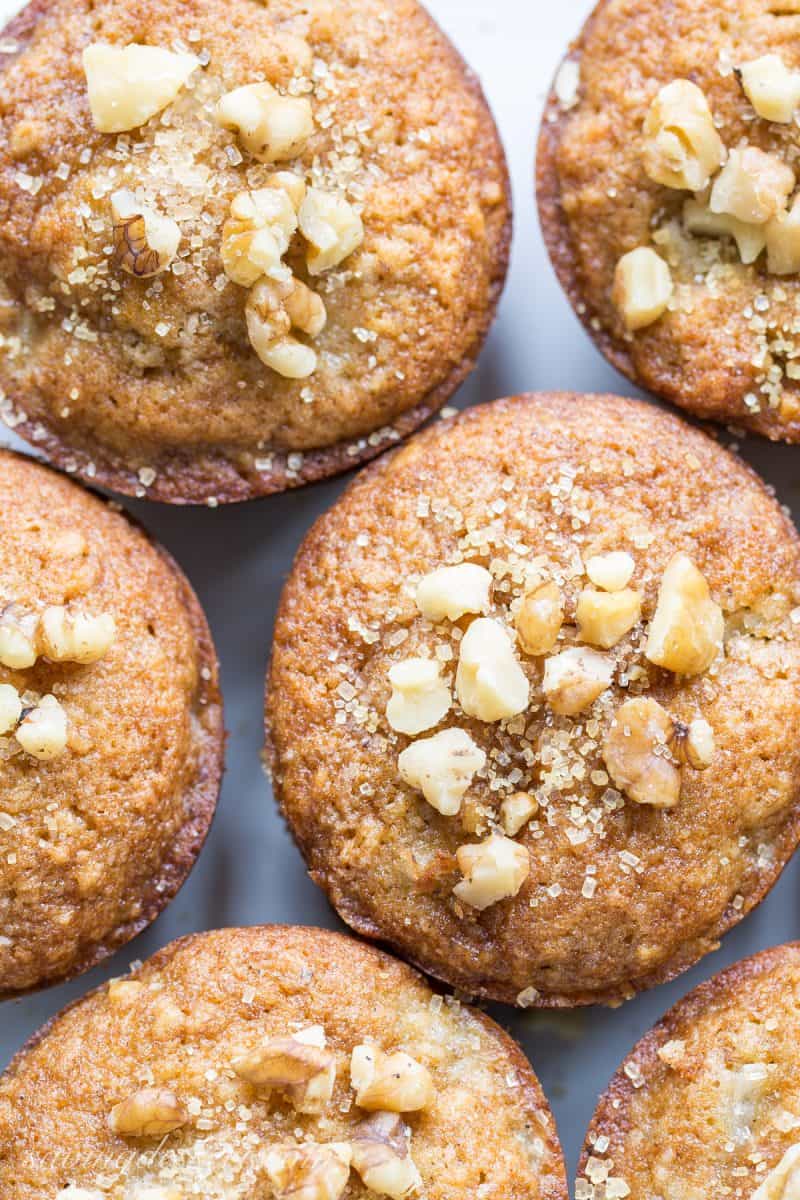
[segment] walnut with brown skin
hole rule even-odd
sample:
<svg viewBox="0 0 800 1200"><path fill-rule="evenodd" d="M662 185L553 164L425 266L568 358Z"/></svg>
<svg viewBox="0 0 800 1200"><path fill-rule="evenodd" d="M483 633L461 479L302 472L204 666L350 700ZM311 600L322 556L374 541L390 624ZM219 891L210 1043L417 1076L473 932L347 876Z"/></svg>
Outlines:
<svg viewBox="0 0 800 1200"><path fill-rule="evenodd" d="M609 774L617 786L631 799L638 803L659 808L672 808L678 803L681 784L680 770L673 760L670 746L675 730L673 719L654 699L638 698L626 702L618 709L613 723L606 736L603 748L603 755Z"/></svg>
<svg viewBox="0 0 800 1200"><path fill-rule="evenodd" d="M308 1142L300 1145L288 1144L273 1146L266 1153L264 1166L274 1200L339 1200L346 1188L349 1176L352 1153L349 1143L333 1143L323 1144Z"/></svg>
<svg viewBox="0 0 800 1200"><path fill-rule="evenodd" d="M124 189L111 194L111 206L113 225L113 260L116 266L139 278L149 278L165 270L175 258L181 238L180 228L175 221L156 212L148 206L139 202L131 191Z"/></svg>
<svg viewBox="0 0 800 1200"><path fill-rule="evenodd" d="M403 1200L422 1185L420 1176L411 1156L409 1146L411 1131L399 1114L391 1112L376 1112L373 1116L357 1125L352 1140L352 1166L370 1191L390 1197L394 1200Z"/></svg>
<svg viewBox="0 0 800 1200"><path fill-rule="evenodd" d="M332 1095L336 1072L335 1055L326 1048L324 1031L319 1027L312 1027L293 1036L271 1038L233 1060L232 1066L237 1075L260 1089L276 1089L284 1092L299 1112L312 1113L321 1111Z"/></svg>
<svg viewBox="0 0 800 1200"><path fill-rule="evenodd" d="M190 1115L173 1091L165 1087L147 1087L140 1089L113 1107L109 1116L108 1123L113 1132L129 1137L159 1137L170 1133L187 1123Z"/></svg>

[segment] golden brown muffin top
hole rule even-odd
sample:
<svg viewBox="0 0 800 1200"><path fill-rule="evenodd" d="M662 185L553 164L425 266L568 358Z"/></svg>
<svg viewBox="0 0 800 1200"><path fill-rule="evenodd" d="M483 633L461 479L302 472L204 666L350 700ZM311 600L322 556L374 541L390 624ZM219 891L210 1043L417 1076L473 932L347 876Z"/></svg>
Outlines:
<svg viewBox="0 0 800 1200"><path fill-rule="evenodd" d="M553 1120L530 1066L510 1039L484 1016L434 994L417 974L388 956L340 935L312 929L265 927L206 933L175 942L125 979L103 987L57 1018L43 1038L20 1056L0 1083L0 1185L7 1200L186 1200L193 1195L234 1200L301 1195L308 1200L352 1200L377 1194L360 1180L380 1165L402 1173L413 1163L420 1177L408 1194L438 1200L483 1196L488 1200L567 1200L564 1172ZM145 1137L126 1103L146 1089L160 1092L163 1119L171 1095L173 1129ZM351 1057L358 1046L375 1069L375 1079L357 1091L351 1086ZM281 1162L294 1162L294 1181L283 1180ZM265 1068L254 1083L253 1062ZM375 1132L392 1128L383 1144Z"/></svg>
<svg viewBox="0 0 800 1200"><path fill-rule="evenodd" d="M69 976L92 965L148 923L176 891L193 862L214 811L221 767L221 717L213 647L196 599L172 560L119 512L48 469L8 452L0 452L0 965L0 993L6 995Z"/></svg>
<svg viewBox="0 0 800 1200"><path fill-rule="evenodd" d="M115 487L165 499L226 500L285 487L348 465L394 440L393 421L406 428L445 398L471 365L502 284L508 240L509 206L503 151L479 88L446 38L413 0L302 3L298 0L209 0L193 5L37 0L17 22L18 53L4 56L0 125L1 383L8 394L7 414L58 458ZM363 241L321 275L307 265L313 243L297 231L281 261L325 303L328 322L319 334L294 328L290 338L315 351L317 367L307 378L286 378L261 361L248 336L245 309L253 289L231 279L221 253L234 197L265 189L280 169L345 204L363 225ZM174 101L143 124L116 134L97 130L90 109L82 52L97 45L148 47L194 57L196 64ZM260 161L259 143L217 123L217 106L233 89L274 84L278 100L307 105L313 127L275 161ZM126 222L114 217L112 198L121 189L178 226L179 249L160 273L141 279L131 274L130 242L119 244Z"/></svg>
<svg viewBox="0 0 800 1200"><path fill-rule="evenodd" d="M278 613L267 708L276 790L314 878L327 889L342 916L359 931L388 941L434 974L464 989L521 1004L564 1005L623 998L690 965L765 894L797 842L800 753L794 734L800 705L799 560L797 535L772 497L747 467L702 434L638 401L561 394L501 400L431 429L363 475L316 525L301 548ZM431 611L431 573L465 562L485 584L484 596L444 617ZM531 641L537 609L551 620L553 592L560 610L547 646ZM610 553L632 576L624 587L609 578ZM462 576L450 593L461 602L476 595ZM674 577L679 568L693 580L688 599Z"/></svg>
<svg viewBox="0 0 800 1200"><path fill-rule="evenodd" d="M800 944L794 943L763 952L730 968L692 992L637 1044L601 1099L588 1134L575 1191L576 1200L611 1200L624 1197L668 1196L677 1200L698 1200L710 1196L728 1196L735 1200L791 1200L798 1182L789 1183L800 1161L800 1110L796 1077L800 980Z"/></svg>
<svg viewBox="0 0 800 1200"><path fill-rule="evenodd" d="M589 333L616 366L644 386L700 416L729 421L775 439L800 440L800 390L798 376L800 298L798 245L787 260L777 253L772 239L781 223L719 229L731 216L722 193L712 191L727 165L746 149L759 177L766 165L758 153L770 155L788 176L789 195L779 208L792 209L800 159L800 140L792 109L798 100L800 8L795 0L678 0L668 11L651 0L601 0L562 64L545 113L539 146L538 185L543 231L558 274ZM621 257L640 247L652 248L669 266L673 290L666 312L653 324L629 330L614 298L615 271ZM710 178L689 177L690 188L664 185L666 158L678 161L677 144L700 151ZM678 82L698 88L710 108L711 134L697 114L697 96L679 104L681 115L651 108L662 89ZM764 68L765 92L771 99L780 88L786 109L757 100L758 74L744 88L738 70L769 55L779 58ZM773 162L765 192L774 190ZM707 214L708 207L724 207L723 215ZM708 141L721 138L721 155Z"/></svg>

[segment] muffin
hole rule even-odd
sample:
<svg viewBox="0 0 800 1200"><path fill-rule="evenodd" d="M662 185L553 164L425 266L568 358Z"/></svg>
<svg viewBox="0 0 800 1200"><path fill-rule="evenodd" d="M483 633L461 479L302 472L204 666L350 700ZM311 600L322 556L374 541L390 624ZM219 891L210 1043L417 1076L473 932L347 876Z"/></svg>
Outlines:
<svg viewBox="0 0 800 1200"><path fill-rule="evenodd" d="M387 955L341 935L315 929L272 926L225 930L182 938L128 975L102 987L62 1013L19 1054L0 1083L0 1189L7 1200L187 1200L191 1196L230 1200L336 1200L381 1195L397 1199L418 1194L437 1200L483 1196L490 1200L567 1200L564 1169L553 1120L534 1073L517 1045L486 1016L433 993L419 976Z"/></svg>
<svg viewBox="0 0 800 1200"><path fill-rule="evenodd" d="M179 889L199 853L215 809L222 767L223 732L216 657L205 618L187 580L171 558L118 510L49 469L8 451L0 451L0 846L0 1000L73 976L100 962L151 922Z"/></svg>
<svg viewBox="0 0 800 1200"><path fill-rule="evenodd" d="M800 837L800 748L794 733L800 713L800 556L797 535L774 499L748 468L710 439L646 404L610 397L564 394L516 397L480 407L426 432L361 476L313 528L300 550L279 607L267 699L268 742L276 795L313 876L355 931L386 941L428 972L467 992L525 1006L568 1006L621 999L678 973L707 952L769 890Z"/></svg>
<svg viewBox="0 0 800 1200"><path fill-rule="evenodd" d="M118 491L170 502L216 504L284 490L349 468L398 440L442 405L474 366L504 283L510 238L510 193L503 151L479 83L416 0L213 0L177 6L157 0L34 0L0 37L0 378L6 421L59 465Z"/></svg>
<svg viewBox="0 0 800 1200"><path fill-rule="evenodd" d="M779 441L800 442L800 277L800 197L794 190L800 171L800 152L795 115L800 96L800 6L796 0L675 0L665 21L663 8L642 0L601 0L561 64L547 103L539 139L537 179L541 226L555 270L577 314L605 357L631 380L699 416L729 423Z"/></svg>
<svg viewBox="0 0 800 1200"><path fill-rule="evenodd" d="M575 1191L576 1200L610 1200L614 1197L701 1196L745 1197L749 1200L790 1200L796 1193L800 1160L800 1108L796 1086L800 988L800 942L773 948L736 964L697 988L674 1007L633 1049L601 1098L587 1136Z"/></svg>

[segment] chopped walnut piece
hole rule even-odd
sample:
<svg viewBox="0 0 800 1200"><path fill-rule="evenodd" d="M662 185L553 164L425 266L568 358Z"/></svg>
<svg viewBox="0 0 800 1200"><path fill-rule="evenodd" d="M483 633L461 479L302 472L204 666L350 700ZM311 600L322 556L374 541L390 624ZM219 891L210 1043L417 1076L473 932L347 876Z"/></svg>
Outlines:
<svg viewBox="0 0 800 1200"><path fill-rule="evenodd" d="M174 101L192 74L201 64L192 54L178 53L147 45L131 44L123 47L94 42L83 50L83 62L93 123L98 130L105 133L120 133L139 127Z"/></svg>
<svg viewBox="0 0 800 1200"><path fill-rule="evenodd" d="M281 282L291 281L291 271L282 261L297 226L297 216L289 193L282 188L268 187L238 193L231 202L230 215L222 226L221 256L225 272L230 279L241 286L250 287L263 276Z"/></svg>
<svg viewBox="0 0 800 1200"><path fill-rule="evenodd" d="M16 729L15 738L25 752L40 761L49 761L56 758L65 750L67 743L67 717L64 709L55 696L47 694L40 699L35 707L26 712Z"/></svg>
<svg viewBox="0 0 800 1200"><path fill-rule="evenodd" d="M285 285L263 277L250 291L245 309L246 323L250 342L262 362L283 377L293 379L307 378L315 371L318 361L316 352L290 335L291 326L303 329L297 322L298 318L317 334L324 326L326 319L324 303L299 280L293 278Z"/></svg>
<svg viewBox="0 0 800 1200"><path fill-rule="evenodd" d="M683 1061L686 1050L686 1044L684 1040L678 1039L670 1039L657 1049L658 1058L674 1069Z"/></svg>
<svg viewBox="0 0 800 1200"><path fill-rule="evenodd" d="M630 554L624 551L611 551L590 556L585 563L586 574L594 585L607 592L617 592L626 588L632 577L635 567L634 559Z"/></svg>
<svg viewBox="0 0 800 1200"><path fill-rule="evenodd" d="M350 1069L351 1085L356 1092L355 1103L360 1107L371 1111L384 1110L396 1113L422 1110L431 1103L435 1095L433 1080L427 1068L405 1052L398 1051L388 1054L372 1044L359 1044L352 1051Z"/></svg>
<svg viewBox="0 0 800 1200"><path fill-rule="evenodd" d="M116 624L113 616L108 613L93 616L80 611L72 612L62 606L48 606L42 614L37 632L39 653L53 662L73 662L85 665L97 662L108 652L116 637Z"/></svg>
<svg viewBox="0 0 800 1200"><path fill-rule="evenodd" d="M476 772L482 769L487 757L465 730L452 728L444 730L428 738L418 740L401 752L398 759L400 777L410 786L420 790L428 803L442 815L451 816L458 814L461 808L463 797L469 787Z"/></svg>
<svg viewBox="0 0 800 1200"><path fill-rule="evenodd" d="M458 565L439 568L422 577L416 592L416 605L425 618L433 622L441 622L446 618L453 621L468 613L473 614L485 613L489 611L492 576L486 569L476 564L463 563Z"/></svg>
<svg viewBox="0 0 800 1200"><path fill-rule="evenodd" d="M673 741L673 746L678 757L697 770L706 770L713 761L716 751L716 746L714 732L709 722L701 718L697 718L687 726L678 726Z"/></svg>
<svg viewBox="0 0 800 1200"><path fill-rule="evenodd" d="M110 201L113 226L113 260L116 265L136 277L144 278L153 276L165 270L175 258L181 240L181 229L175 221L156 212L151 208L137 201L135 194L126 188L113 192Z"/></svg>
<svg viewBox="0 0 800 1200"><path fill-rule="evenodd" d="M616 265L612 293L612 300L628 330L634 331L653 324L666 310L673 292L673 284L669 265L650 247L639 247L621 256Z"/></svg>
<svg viewBox="0 0 800 1200"><path fill-rule="evenodd" d="M515 655L510 635L499 621L487 618L479 618L472 622L461 641L456 678L456 690L459 702L465 713L486 722L492 722L512 717L524 711L529 703L529 682Z"/></svg>
<svg viewBox="0 0 800 1200"><path fill-rule="evenodd" d="M538 579L529 582L520 601L515 617L515 625L521 646L526 653L533 656L538 656L548 653L556 644L564 619L563 598L559 587L555 582Z"/></svg>
<svg viewBox="0 0 800 1200"><path fill-rule="evenodd" d="M788 69L780 56L776 54L768 54L743 64L737 72L742 88L757 114L767 121L787 124L791 122L796 108L800 102L800 73Z"/></svg>
<svg viewBox="0 0 800 1200"><path fill-rule="evenodd" d="M767 1175L756 1190L752 1194L749 1200L795 1200L800 1193L800 1144L796 1144L787 1149L780 1161Z"/></svg>
<svg viewBox="0 0 800 1200"><path fill-rule="evenodd" d="M767 269L770 274L779 275L800 274L800 197L797 197L788 212L781 213L770 220L764 228L767 248Z"/></svg>
<svg viewBox="0 0 800 1200"><path fill-rule="evenodd" d="M795 173L778 156L767 154L752 145L740 149L732 150L727 162L715 181L711 191L709 206L713 213L726 213L746 223L763 224L782 211L795 185Z"/></svg>
<svg viewBox="0 0 800 1200"><path fill-rule="evenodd" d="M683 223L686 231L694 235L714 237L730 237L735 241L741 262L746 265L753 263L762 252L767 242L767 233L772 221L766 225L746 223L728 214L713 213L707 205L690 198L683 206Z"/></svg>
<svg viewBox="0 0 800 1200"><path fill-rule="evenodd" d="M4 735L15 729L22 715L23 707L19 693L13 685L7 684L0 684L0 735Z"/></svg>
<svg viewBox="0 0 800 1200"><path fill-rule="evenodd" d="M561 715L575 715L590 706L612 682L615 664L612 658L587 648L579 646L570 648L546 660L542 685L547 702L554 711Z"/></svg>
<svg viewBox="0 0 800 1200"><path fill-rule="evenodd" d="M586 642L604 649L609 649L617 644L639 621L641 614L641 597L637 591L627 588L612 593L590 588L584 588L578 598L576 614L580 637Z"/></svg>
<svg viewBox="0 0 800 1200"><path fill-rule="evenodd" d="M235 88L220 99L215 114L218 124L236 133L241 145L258 161L272 163L293 159L302 153L314 131L314 123L311 105L307 98L281 95L270 83L260 82Z"/></svg>
<svg viewBox="0 0 800 1200"><path fill-rule="evenodd" d="M266 187L281 190L288 196L297 214L307 193L307 186L303 177L292 170L283 170L273 173L266 181Z"/></svg>
<svg viewBox="0 0 800 1200"><path fill-rule="evenodd" d="M388 675L393 691L386 708L386 714L389 725L398 732L413 736L435 726L449 711L452 701L449 685L442 679L440 664L432 659L410 658L391 665Z"/></svg>
<svg viewBox="0 0 800 1200"><path fill-rule="evenodd" d="M140 981L125 979L115 979L108 982L107 996L109 1003L115 1007L126 1008L140 999L145 991L145 986Z"/></svg>
<svg viewBox="0 0 800 1200"><path fill-rule="evenodd" d="M12 604L0 612L0 664L12 670L24 670L34 665L37 658L35 635L37 619L33 614L20 614Z"/></svg>
<svg viewBox="0 0 800 1200"><path fill-rule="evenodd" d="M708 669L721 648L724 630L724 619L722 610L711 597L706 580L687 554L679 552L672 557L665 570L659 590L656 609L650 624L645 651L647 659L657 665L678 674L697 675Z"/></svg>
<svg viewBox="0 0 800 1200"><path fill-rule="evenodd" d="M707 100L701 89L687 79L678 79L660 89L649 108L643 126L643 160L646 173L654 181L668 187L693 191L702 190L725 159L725 148L715 126Z"/></svg>
<svg viewBox="0 0 800 1200"><path fill-rule="evenodd" d="M352 1151L349 1143L335 1143L319 1144L312 1142L272 1146L266 1153L264 1160L264 1168L276 1200L339 1200L348 1184Z"/></svg>
<svg viewBox="0 0 800 1200"><path fill-rule="evenodd" d="M604 741L603 756L608 771L616 786L635 802L659 808L672 808L678 803L681 783L680 771L673 761L669 747L675 728L672 718L655 700L648 698L637 698L625 702L618 710Z"/></svg>
<svg viewBox="0 0 800 1200"><path fill-rule="evenodd" d="M189 1119L188 1111L171 1090L165 1087L144 1087L113 1107L107 1121L112 1131L123 1136L136 1137L159 1137L170 1133L187 1123Z"/></svg>
<svg viewBox="0 0 800 1200"><path fill-rule="evenodd" d="M231 1064L237 1075L259 1088L280 1090L285 1093L297 1111L304 1113L320 1113L333 1095L336 1073L336 1056L326 1049L325 1033L321 1027L315 1026L290 1036L271 1038L249 1051L235 1058Z"/></svg>
<svg viewBox="0 0 800 1200"><path fill-rule="evenodd" d="M498 834L493 834L480 844L468 844L460 847L456 852L456 858L464 879L453 888L456 898L481 911L504 899L516 896L530 873L530 859L527 849L509 838Z"/></svg>
<svg viewBox="0 0 800 1200"><path fill-rule="evenodd" d="M411 1157L409 1144L411 1132L399 1114L392 1112L379 1112L356 1125L352 1139L352 1165L369 1191L390 1197L394 1200L403 1200L421 1186L421 1177Z"/></svg>
<svg viewBox="0 0 800 1200"><path fill-rule="evenodd" d="M300 229L309 245L306 262L310 275L317 275L336 267L363 243L364 231L360 216L344 196L316 187L310 187L300 207L298 216Z"/></svg>
<svg viewBox="0 0 800 1200"><path fill-rule="evenodd" d="M514 837L534 815L538 812L539 806L538 800L528 792L517 792L503 800L501 807L501 818L504 830L507 836Z"/></svg>

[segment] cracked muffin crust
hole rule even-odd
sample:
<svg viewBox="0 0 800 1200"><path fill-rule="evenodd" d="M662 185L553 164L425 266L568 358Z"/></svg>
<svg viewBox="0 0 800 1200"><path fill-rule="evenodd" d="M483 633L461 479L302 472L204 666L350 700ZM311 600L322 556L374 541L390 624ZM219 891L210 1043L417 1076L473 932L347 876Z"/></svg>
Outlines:
<svg viewBox="0 0 800 1200"><path fill-rule="evenodd" d="M349 468L407 434L440 406L471 370L494 313L505 275L510 237L510 193L502 147L478 82L416 1L207 0L201 5L33 0L0 39L0 261L0 382L5 420L62 466L116 490L165 501L215 504L282 490Z"/></svg>
<svg viewBox="0 0 800 1200"><path fill-rule="evenodd" d="M180 888L203 844L217 801L223 758L223 732L216 657L204 616L191 587L172 559L119 511L48 468L6 451L0 451L0 896L0 999L72 977L101 961L150 923Z"/></svg>
<svg viewBox="0 0 800 1200"><path fill-rule="evenodd" d="M601 0L563 60L546 106L538 145L537 186L541 227L557 275L583 325L610 362L632 380L698 416L728 422L776 440L800 441L800 264L795 186L800 173L800 138L794 112L798 103L800 7L794 0L677 0L665 22L663 7L650 0Z"/></svg>
<svg viewBox="0 0 800 1200"><path fill-rule="evenodd" d="M485 1015L434 993L415 972L381 952L341 935L314 929L274 926L203 933L174 942L127 976L102 987L62 1013L19 1054L0 1083L0 1189L7 1200L185 1200L200 1194L208 1200L328 1200L418 1196L434 1200L567 1200L563 1161L550 1111L533 1071L517 1045Z"/></svg>
<svg viewBox="0 0 800 1200"><path fill-rule="evenodd" d="M576 1200L609 1200L626 1197L669 1196L675 1200L695 1200L709 1196L729 1196L738 1200L790 1200L796 1193L800 1155L800 1108L797 1085L798 1012L800 1001L800 943L791 943L765 951L725 970L687 995L640 1041L614 1077L598 1105L586 1139L575 1189Z"/></svg>
<svg viewBox="0 0 800 1200"><path fill-rule="evenodd" d="M623 999L690 966L764 896L794 849L800 834L800 749L794 736L800 702L800 551L790 522L751 470L709 438L645 404L612 397L561 395L521 396L471 410L424 433L362 475L311 531L300 550L279 607L266 705L269 754L277 797L313 876L346 921L466 992L525 1005L562 1006Z"/></svg>

